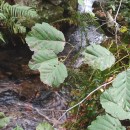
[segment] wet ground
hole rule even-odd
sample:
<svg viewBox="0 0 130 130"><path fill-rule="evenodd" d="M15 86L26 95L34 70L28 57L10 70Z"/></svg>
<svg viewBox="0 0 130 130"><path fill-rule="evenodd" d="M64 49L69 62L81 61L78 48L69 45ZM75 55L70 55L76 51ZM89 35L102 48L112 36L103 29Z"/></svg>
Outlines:
<svg viewBox="0 0 130 130"><path fill-rule="evenodd" d="M2 129L3 130L11 130L17 125L21 126L24 130L35 130L35 129L38 124L39 123L43 121L47 121L53 124L55 124L56 128L60 124L61 124L66 120L66 116L61 119L63 120L57 121L58 119L64 112L67 108L67 103L66 99L63 94L55 90L53 90L48 86L47 86L40 81L39 77L39 73L36 71L31 71L28 67L28 62L31 57L32 54L27 47L23 45L23 46L17 48L15 47L1 47L0 50L0 111L5 113L5 115L11 117L11 121L7 127Z"/></svg>

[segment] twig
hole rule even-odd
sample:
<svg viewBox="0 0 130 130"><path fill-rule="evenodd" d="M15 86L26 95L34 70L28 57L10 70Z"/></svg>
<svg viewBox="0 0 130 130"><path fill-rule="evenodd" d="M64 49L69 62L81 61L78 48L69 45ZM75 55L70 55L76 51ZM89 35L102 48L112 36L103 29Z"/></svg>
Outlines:
<svg viewBox="0 0 130 130"><path fill-rule="evenodd" d="M60 124L60 122L54 118L51 119L47 116L42 113L38 108L34 107L30 104L25 104L27 103L23 104L24 103L17 102L17 105L24 107L27 107L34 110L47 121L52 124L53 124L54 127L56 124ZM61 110L47 109L40 109L43 111L55 111L60 112L64 112L67 110Z"/></svg>
<svg viewBox="0 0 130 130"><path fill-rule="evenodd" d="M35 110L38 114L45 118L45 119L51 123L53 123L53 121L46 116L47 115L42 114L38 108L34 107L30 104L25 104L18 102L17 101L17 105L25 107L28 107Z"/></svg>
<svg viewBox="0 0 130 130"><path fill-rule="evenodd" d="M31 109L34 109L34 111L36 107L32 106L32 104L26 103L22 104L24 103L17 102L17 106L18 105L22 107L27 107ZM62 110L50 109L46 109L42 108L42 111L50 111L61 112L65 112L67 110Z"/></svg>
<svg viewBox="0 0 130 130"><path fill-rule="evenodd" d="M117 61L113 66L118 63L130 55L128 54L126 55Z"/></svg>
<svg viewBox="0 0 130 130"><path fill-rule="evenodd" d="M110 22L106 22L96 28L93 32L97 31L98 29L108 23Z"/></svg>
<svg viewBox="0 0 130 130"><path fill-rule="evenodd" d="M117 34L118 30L117 28L118 28L115 24L115 42L117 46L118 40Z"/></svg>
<svg viewBox="0 0 130 130"><path fill-rule="evenodd" d="M102 8L103 13L106 13L103 8L102 6L102 2L98 2L100 3L101 10ZM106 15L105 16L106 18Z"/></svg>
<svg viewBox="0 0 130 130"><path fill-rule="evenodd" d="M118 23L115 21L117 21L117 17L119 13L121 7L122 1L123 0L120 0L119 6L116 14L114 19L115 25L115 41L117 45L117 37L118 27Z"/></svg>
<svg viewBox="0 0 130 130"><path fill-rule="evenodd" d="M39 109L35 108L32 109L36 110L37 113L43 117L48 121L51 123L53 123L53 120L50 119L45 115L40 112Z"/></svg>
<svg viewBox="0 0 130 130"><path fill-rule="evenodd" d="M122 0L120 0L120 3L116 14L114 19L115 23L120 10L122 2Z"/></svg>
<svg viewBox="0 0 130 130"><path fill-rule="evenodd" d="M113 80L111 81L106 83L100 86L91 92L83 99L78 103L66 110L66 112L62 114L62 115L58 120L58 121L62 119L69 111L83 103L84 101L94 93L103 87L113 82Z"/></svg>
<svg viewBox="0 0 130 130"><path fill-rule="evenodd" d="M74 46L69 52L63 61L65 62L67 60L71 53L74 49Z"/></svg>

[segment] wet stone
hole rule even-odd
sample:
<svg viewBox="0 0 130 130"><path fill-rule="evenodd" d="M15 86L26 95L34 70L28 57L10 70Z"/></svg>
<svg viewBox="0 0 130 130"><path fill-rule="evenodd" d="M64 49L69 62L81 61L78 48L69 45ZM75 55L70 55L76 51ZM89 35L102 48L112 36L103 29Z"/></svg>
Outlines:
<svg viewBox="0 0 130 130"><path fill-rule="evenodd" d="M15 92L11 90L7 90L9 91L5 91L1 93L0 94L0 107L2 105L6 105L4 106L8 105L12 105L16 103L19 99L19 95Z"/></svg>

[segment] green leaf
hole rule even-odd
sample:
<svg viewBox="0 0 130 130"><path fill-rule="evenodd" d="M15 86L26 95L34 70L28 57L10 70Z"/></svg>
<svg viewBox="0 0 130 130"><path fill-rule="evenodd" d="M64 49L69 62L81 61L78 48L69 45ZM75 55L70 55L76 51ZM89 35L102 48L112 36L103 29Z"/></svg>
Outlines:
<svg viewBox="0 0 130 130"><path fill-rule="evenodd" d="M40 123L36 128L36 130L54 130L54 129L49 123L45 122L46 123Z"/></svg>
<svg viewBox="0 0 130 130"><path fill-rule="evenodd" d="M64 64L59 61L58 60L57 54L62 51L63 51L65 44L65 39L63 33L59 31L53 27L46 23L41 23L43 24L37 24L33 27L32 28L31 32L27 35L26 40L27 43L31 50L34 51L34 56L33 54L32 59L29 63L29 67L34 70L39 70L40 74L40 77L43 82L44 83L51 86L54 85L54 86L58 86L64 81L67 76L67 70Z"/></svg>
<svg viewBox="0 0 130 130"><path fill-rule="evenodd" d="M64 64L59 61L58 60L57 54L62 51L63 51L65 44L65 39L63 33L59 31L53 27L46 23L41 23L43 24L37 24L33 27L32 28L31 32L27 35L26 40L27 43L31 50L34 51L34 56L33 54L32 59L29 63L29 67L34 70L39 70L40 74L41 81L46 84L50 86L58 86L62 83L63 83L65 79L67 76L67 70Z"/></svg>
<svg viewBox="0 0 130 130"><path fill-rule="evenodd" d="M2 112L0 112L0 119L5 117L5 114Z"/></svg>
<svg viewBox="0 0 130 130"><path fill-rule="evenodd" d="M53 51L49 50L45 50L41 51L35 52L33 56L32 55L32 59L29 63L29 67L34 70L38 70L42 65L43 64L49 62L51 62L52 59L58 59L56 55Z"/></svg>
<svg viewBox="0 0 130 130"><path fill-rule="evenodd" d="M20 24L14 24L13 27L13 31L15 34L20 33L25 33L26 31L26 27L25 27Z"/></svg>
<svg viewBox="0 0 130 130"><path fill-rule="evenodd" d="M12 129L15 130L23 130L23 128L17 125L16 128Z"/></svg>
<svg viewBox="0 0 130 130"><path fill-rule="evenodd" d="M10 121L10 118L5 116L4 113L0 112L0 128L5 128L3 127L7 126Z"/></svg>
<svg viewBox="0 0 130 130"><path fill-rule="evenodd" d="M6 16L2 13L0 13L0 20L5 20L6 18Z"/></svg>
<svg viewBox="0 0 130 130"><path fill-rule="evenodd" d="M37 24L33 27L32 28L31 32L27 35L26 40L27 43L31 50L37 52L37 51L47 49L52 50L57 54L62 51L63 51L65 44L65 39L63 33L59 31L53 27L48 24L43 22L42 24Z"/></svg>
<svg viewBox="0 0 130 130"><path fill-rule="evenodd" d="M34 70L39 70L40 74L41 81L46 84L50 86L59 86L61 82L62 84L63 82L67 76L67 70L65 66L62 62L58 61L58 59L56 55L53 51L49 50L45 50L43 51L39 51L32 56L32 60L29 63L29 67Z"/></svg>
<svg viewBox="0 0 130 130"><path fill-rule="evenodd" d="M123 72L118 75L117 76L112 85L112 87L107 90L101 95L100 99L102 106L105 110L106 112L111 114L113 116L121 120L130 119L130 69L128 70Z"/></svg>
<svg viewBox="0 0 130 130"><path fill-rule="evenodd" d="M86 47L85 51L82 53L84 57L84 62L89 65L94 69L100 69L102 71L106 69L111 67L115 62L115 58L111 52L105 48L99 45L91 45L87 47Z"/></svg>
<svg viewBox="0 0 130 130"><path fill-rule="evenodd" d="M0 40L4 42L5 44L5 41L1 32L0 33Z"/></svg>
<svg viewBox="0 0 130 130"><path fill-rule="evenodd" d="M108 115L104 115L102 116L98 116L96 120L92 122L92 123L88 128L88 130L126 130L124 126L122 126L119 120L112 117Z"/></svg>
<svg viewBox="0 0 130 130"><path fill-rule="evenodd" d="M38 18L38 15L36 11L32 8L28 6L18 5L19 4L13 5L11 5L6 2L3 1L0 6L0 10L3 11L1 12L7 16L10 15L10 17L16 17L14 18L19 17L25 17L34 18Z"/></svg>

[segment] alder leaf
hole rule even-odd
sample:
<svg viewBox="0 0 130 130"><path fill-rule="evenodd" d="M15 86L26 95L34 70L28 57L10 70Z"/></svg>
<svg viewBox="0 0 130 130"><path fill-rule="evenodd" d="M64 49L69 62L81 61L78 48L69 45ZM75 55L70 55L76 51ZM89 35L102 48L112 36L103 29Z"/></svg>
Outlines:
<svg viewBox="0 0 130 130"><path fill-rule="evenodd" d="M40 123L36 128L36 130L54 130L54 129L49 123L45 122L46 123Z"/></svg>
<svg viewBox="0 0 130 130"><path fill-rule="evenodd" d="M126 130L124 126L122 126L119 120L114 118L115 117L112 117L107 114L108 115L98 116L95 121L91 122L93 123L88 127L88 130Z"/></svg>
<svg viewBox="0 0 130 130"><path fill-rule="evenodd" d="M107 90L101 95L100 100L101 103L103 108L104 108L106 112L117 118L121 120L130 119L130 69L128 70L127 70L117 75L116 79L113 82L112 87Z"/></svg>
<svg viewBox="0 0 130 130"><path fill-rule="evenodd" d="M86 47L85 51L81 54L84 56L84 63L88 64L90 66L94 69L100 69L102 71L106 69L111 67L115 62L115 58L111 52L105 48L99 45L91 45L87 47Z"/></svg>
<svg viewBox="0 0 130 130"><path fill-rule="evenodd" d="M50 86L56 86L56 87L60 85L64 81L67 76L67 70L65 66L62 62L58 61L58 59L54 52L50 50L46 50L42 51L39 51L33 55L32 59L29 63L29 67L34 70L36 69L39 70L40 74L40 78L42 82Z"/></svg>
<svg viewBox="0 0 130 130"><path fill-rule="evenodd" d="M29 67L34 70L39 70L40 74L40 78L42 82L50 86L58 86L62 83L63 83L65 79L67 76L67 70L64 64L58 60L57 54L62 51L63 51L65 44L65 39L63 33L48 24L43 22L42 24L36 24L29 33L26 38L26 41L31 50L34 51L34 56L33 54L32 59L29 63Z"/></svg>
<svg viewBox="0 0 130 130"><path fill-rule="evenodd" d="M10 121L10 118L5 116L3 112L0 112L0 129L6 127Z"/></svg>
<svg viewBox="0 0 130 130"><path fill-rule="evenodd" d="M42 22L44 23L41 24L37 23L28 34L26 38L26 41L31 50L36 52L40 50L48 49L49 50L53 50L57 55L60 52L62 52L64 48L65 44L65 40L64 36L62 32L56 29L52 26L47 23Z"/></svg>
<svg viewBox="0 0 130 130"><path fill-rule="evenodd" d="M23 130L23 128L17 125L13 130Z"/></svg>

